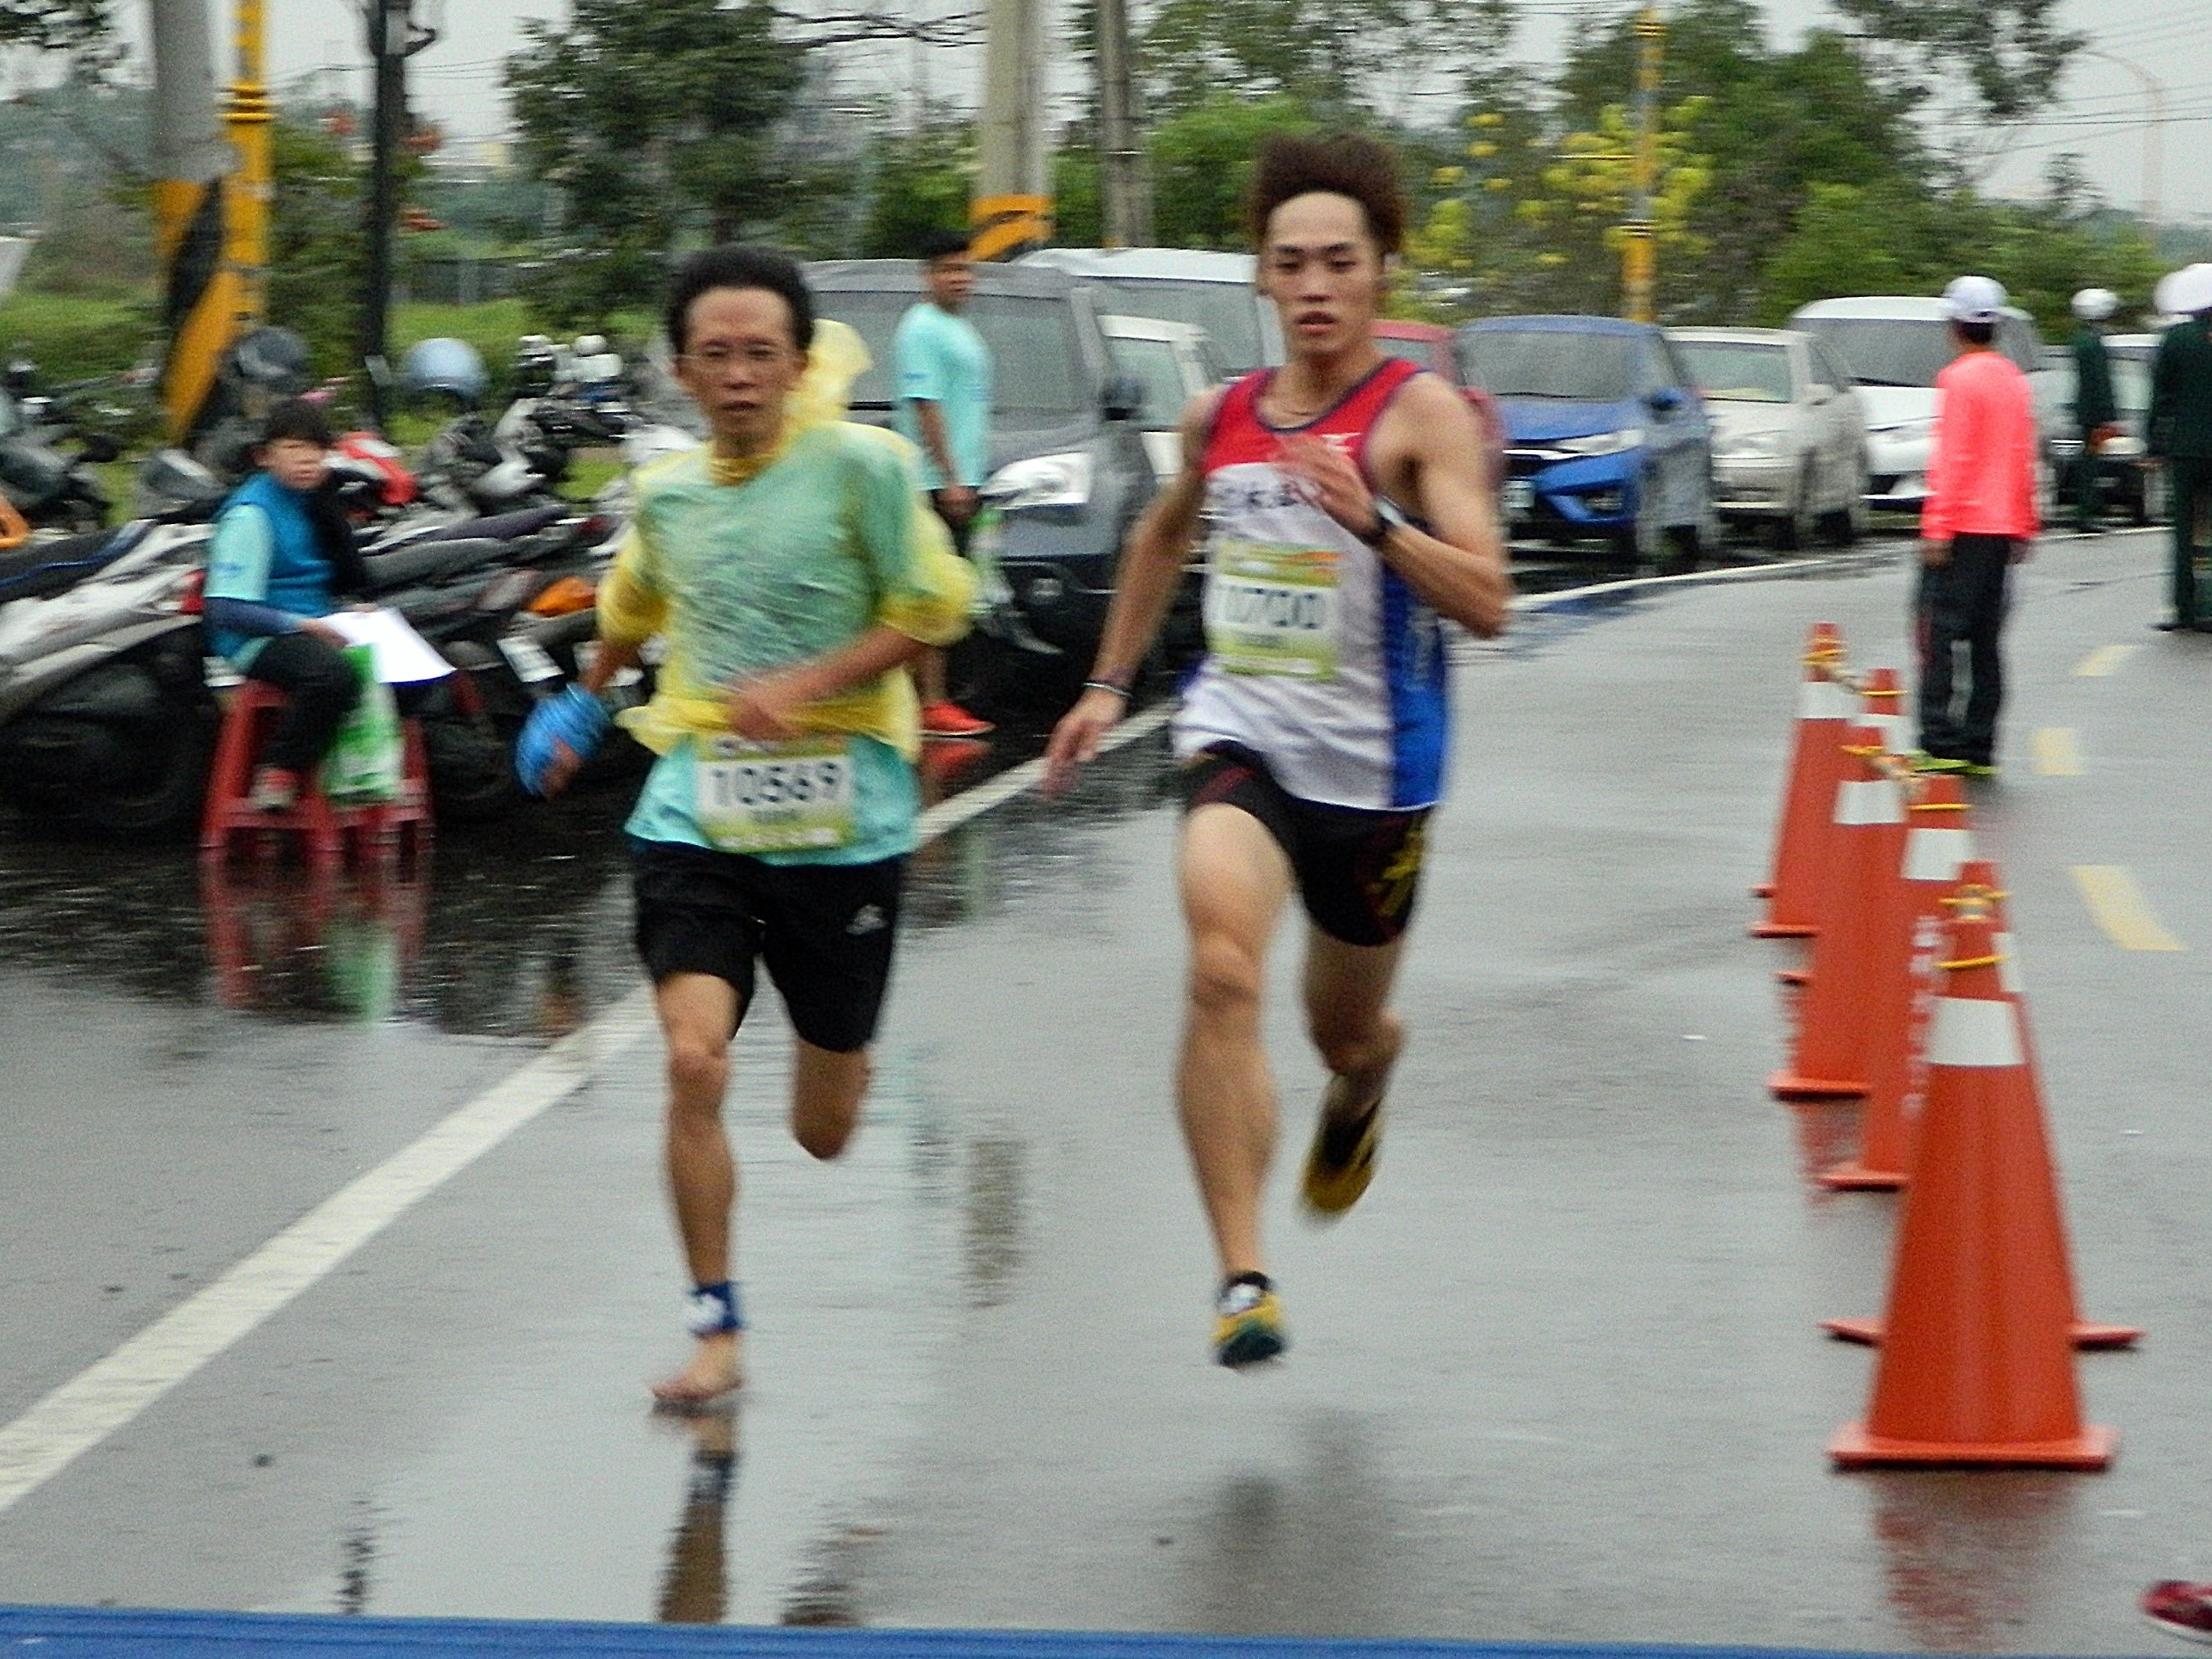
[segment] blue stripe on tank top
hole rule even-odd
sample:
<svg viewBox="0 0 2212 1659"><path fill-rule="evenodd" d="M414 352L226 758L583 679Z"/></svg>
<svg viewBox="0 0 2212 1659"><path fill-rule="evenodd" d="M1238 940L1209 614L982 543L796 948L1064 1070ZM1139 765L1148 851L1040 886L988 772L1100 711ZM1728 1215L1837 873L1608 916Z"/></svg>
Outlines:
<svg viewBox="0 0 2212 1659"><path fill-rule="evenodd" d="M1402 577L1386 565L1382 572L1382 657L1392 718L1393 773L1390 805L1396 809L1433 804L1439 795L1447 738L1448 673L1442 635L1435 614L1421 605Z"/></svg>

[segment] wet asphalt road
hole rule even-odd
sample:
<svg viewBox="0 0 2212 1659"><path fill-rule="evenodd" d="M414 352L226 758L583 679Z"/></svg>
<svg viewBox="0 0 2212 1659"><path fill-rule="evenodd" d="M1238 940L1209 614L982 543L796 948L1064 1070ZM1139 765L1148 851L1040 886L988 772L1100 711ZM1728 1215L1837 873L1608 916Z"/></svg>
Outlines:
<svg viewBox="0 0 2212 1659"><path fill-rule="evenodd" d="M2207 1003L2199 953L2124 952L2096 928L2067 873L2079 862L2126 866L2181 941L2212 941L2202 848L2212 642L2147 633L2160 590L2153 537L2054 544L2023 576L2005 779L1977 798L1977 830L2006 865L2089 1314L2149 1326L2144 1352L2082 1361L2091 1415L2123 1432L2108 1475L1831 1475L1821 1445L1864 1403L1867 1356L1818 1340L1817 1319L1878 1306L1894 1206L1819 1193L1808 1175L1851 1150L1853 1111L1778 1108L1763 1090L1787 1028L1771 971L1789 949L1748 941L1808 622L1839 620L1859 664L1899 660L1905 579L1880 555L1819 578L1655 590L1527 616L1503 647L1470 650L1458 683L1462 737L1402 1002L1415 1032L1375 1194L1336 1230L1272 1222L1297 1348L1270 1375L1231 1377L1204 1363L1207 1255L1166 1100L1181 949L1165 863L1174 830L1157 739L1137 743L1057 807L1020 797L921 854L869 1123L847 1160L815 1167L780 1132L780 1022L748 1025L734 1092L755 1378L737 1415L672 1423L644 1412L642 1382L675 1357L672 1256L655 1176L656 1059L650 1039L603 1055L599 1076L432 1193L293 1304L0 1517L0 1600L542 1617L1172 1629L2085 1652L2144 1650L2131 1596L2149 1576L2212 1570L2200 1026ZM188 854L101 852L0 834L0 1426L633 985L613 795L441 840L428 892L200 891ZM1292 1163L1320 1076L1279 993L1274 1040ZM2043 775L2030 762L2037 728L2077 733L2082 775Z"/></svg>

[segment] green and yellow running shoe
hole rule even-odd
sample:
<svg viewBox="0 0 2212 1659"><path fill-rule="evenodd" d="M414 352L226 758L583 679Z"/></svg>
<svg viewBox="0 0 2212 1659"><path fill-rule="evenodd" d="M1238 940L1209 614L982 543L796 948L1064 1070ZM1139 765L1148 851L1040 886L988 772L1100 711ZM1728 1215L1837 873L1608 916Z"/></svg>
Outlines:
<svg viewBox="0 0 2212 1659"><path fill-rule="evenodd" d="M1225 1283L1217 1298L1214 1343L1217 1362L1235 1369L1276 1358L1285 1352L1288 1343L1280 1303L1266 1275L1248 1273Z"/></svg>
<svg viewBox="0 0 2212 1659"><path fill-rule="evenodd" d="M1383 1095L1379 1089L1362 1111L1347 1112L1341 1102L1349 1088L1346 1078L1333 1077L1323 1096L1320 1117L1303 1175L1303 1196L1308 1209L1321 1217L1335 1217L1352 1208L1364 1194L1371 1181L1381 1136Z"/></svg>

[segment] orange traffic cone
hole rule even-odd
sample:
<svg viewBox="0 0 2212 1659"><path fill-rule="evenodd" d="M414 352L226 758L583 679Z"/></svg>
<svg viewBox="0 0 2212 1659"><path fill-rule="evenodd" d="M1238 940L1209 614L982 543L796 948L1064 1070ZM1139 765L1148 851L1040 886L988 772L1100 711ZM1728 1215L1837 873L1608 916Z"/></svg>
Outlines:
<svg viewBox="0 0 2212 1659"><path fill-rule="evenodd" d="M1828 1445L1830 1459L1845 1469L1891 1464L2010 1465L2096 1470L2109 1465L2117 1439L2110 1429L2083 1425L2069 1331L2072 1307L2059 1203L2017 1007L2004 990L1988 904L1965 897L1945 929L1944 983L1930 1024L1928 1095L1892 1274L1885 1331L1867 1420L1846 1425Z"/></svg>
<svg viewBox="0 0 2212 1659"><path fill-rule="evenodd" d="M1882 732L1883 751L1893 754L1903 752L1907 734L1904 719L1898 712L1901 694L1895 669L1876 667L1868 671L1858 693L1861 707L1856 718L1859 724L1873 726ZM1827 906L1833 901L1837 886L1831 874L1815 885L1812 933L1817 936ZM1802 987L1811 981L1809 967L1778 970L1776 977L1780 982ZM1850 774L1849 757L1839 751L1835 756L1838 782ZM1832 853L1833 847L1824 842L1820 850Z"/></svg>
<svg viewBox="0 0 2212 1659"><path fill-rule="evenodd" d="M1834 787L1844 770L1839 748L1852 706L1848 689L1837 676L1844 655L1840 632L1833 623L1815 623L1806 643L1791 762L1778 823L1771 879L1753 891L1771 900L1765 919L1750 929L1755 937L1808 936L1813 933L1815 897L1825 862L1820 854L1828 831Z"/></svg>
<svg viewBox="0 0 2212 1659"><path fill-rule="evenodd" d="M1908 1180L1913 1130L1925 1086L1923 1027L1935 990L1932 973L1945 904L1972 849L1963 789L1956 778L1938 777L1921 782L1919 799L1910 802L1899 879L1892 885L1889 911L1881 920L1872 953L1874 988L1868 1000L1867 1097L1859 1156L1820 1176L1821 1185L1833 1190L1895 1189Z"/></svg>
<svg viewBox="0 0 2212 1659"><path fill-rule="evenodd" d="M2015 1008L2031 1089L2035 1089L2038 1124L2044 1120L2032 1033L2018 973L2016 955L1994 863L1969 858L1961 863L1955 889L1942 903L1946 909L1976 901L1989 905L2001 988ZM2070 1335L2077 1349L2108 1349L2130 1347L2143 1335L2141 1328L2081 1319L2070 1269L2070 1255L2061 1235L2059 1263L2065 1278ZM1918 1076L1912 1082L1901 1157L1894 1160L1898 1169L1910 1169L1911 1110L1925 1095L1924 1020L1912 1031L1912 1065ZM1840 1339L1871 1344L1882 1341L1884 1325L1880 1318L1839 1318L1823 1322L1823 1329ZM1823 1183L1837 1187L1870 1187L1903 1183L1833 1179L1848 1175L1850 1165L1822 1175ZM1865 1145L1872 1146L1883 1083L1877 1080L1869 1106ZM1882 1152L1861 1151L1862 1165L1893 1161L1886 1154L1899 1143L1885 1139ZM1936 779L1932 785L1957 789L1955 780Z"/></svg>
<svg viewBox="0 0 2212 1659"><path fill-rule="evenodd" d="M1785 1100L1864 1095L1868 998L1874 984L1873 950L1901 854L1905 831L1901 785L1885 765L1881 731L1860 724L1845 747L1853 771L1836 790L1830 857L1835 880L1815 945L1812 984L1806 994L1790 1067L1769 1078L1771 1092Z"/></svg>

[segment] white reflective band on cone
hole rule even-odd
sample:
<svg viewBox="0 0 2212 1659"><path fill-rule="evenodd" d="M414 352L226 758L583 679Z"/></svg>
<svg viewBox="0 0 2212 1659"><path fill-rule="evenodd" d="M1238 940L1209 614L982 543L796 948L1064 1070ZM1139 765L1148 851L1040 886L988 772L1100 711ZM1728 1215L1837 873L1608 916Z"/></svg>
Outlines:
<svg viewBox="0 0 2212 1659"><path fill-rule="evenodd" d="M1908 881L1953 883L1962 863L1973 856L1970 830L1956 828L1913 828L1908 833L1903 864L1903 878Z"/></svg>
<svg viewBox="0 0 2212 1659"><path fill-rule="evenodd" d="M1860 723L1875 728L1882 732L1885 749L1893 754L1901 754L1911 749L1909 717L1904 715L1866 712L1859 716Z"/></svg>
<svg viewBox="0 0 2212 1659"><path fill-rule="evenodd" d="M1927 1055L1930 1065L1959 1068L2000 1069L2022 1065L2023 1057L2013 1004L2005 1001L1945 997L1938 1000Z"/></svg>
<svg viewBox="0 0 2212 1659"><path fill-rule="evenodd" d="M1805 720L1820 719L1840 720L1849 718L1853 712L1852 696L1845 688L1827 679L1801 681L1798 718Z"/></svg>
<svg viewBox="0 0 2212 1659"><path fill-rule="evenodd" d="M1993 948L1999 954L1999 972L2000 987L2008 996L2020 996L2023 991L2023 984L2018 970L2012 937L2007 931L1993 934Z"/></svg>
<svg viewBox="0 0 2212 1659"><path fill-rule="evenodd" d="M1901 792L1896 781L1888 778L1869 780L1844 782L1839 784L1833 820L1836 825L1852 826L1900 823L1905 819Z"/></svg>

